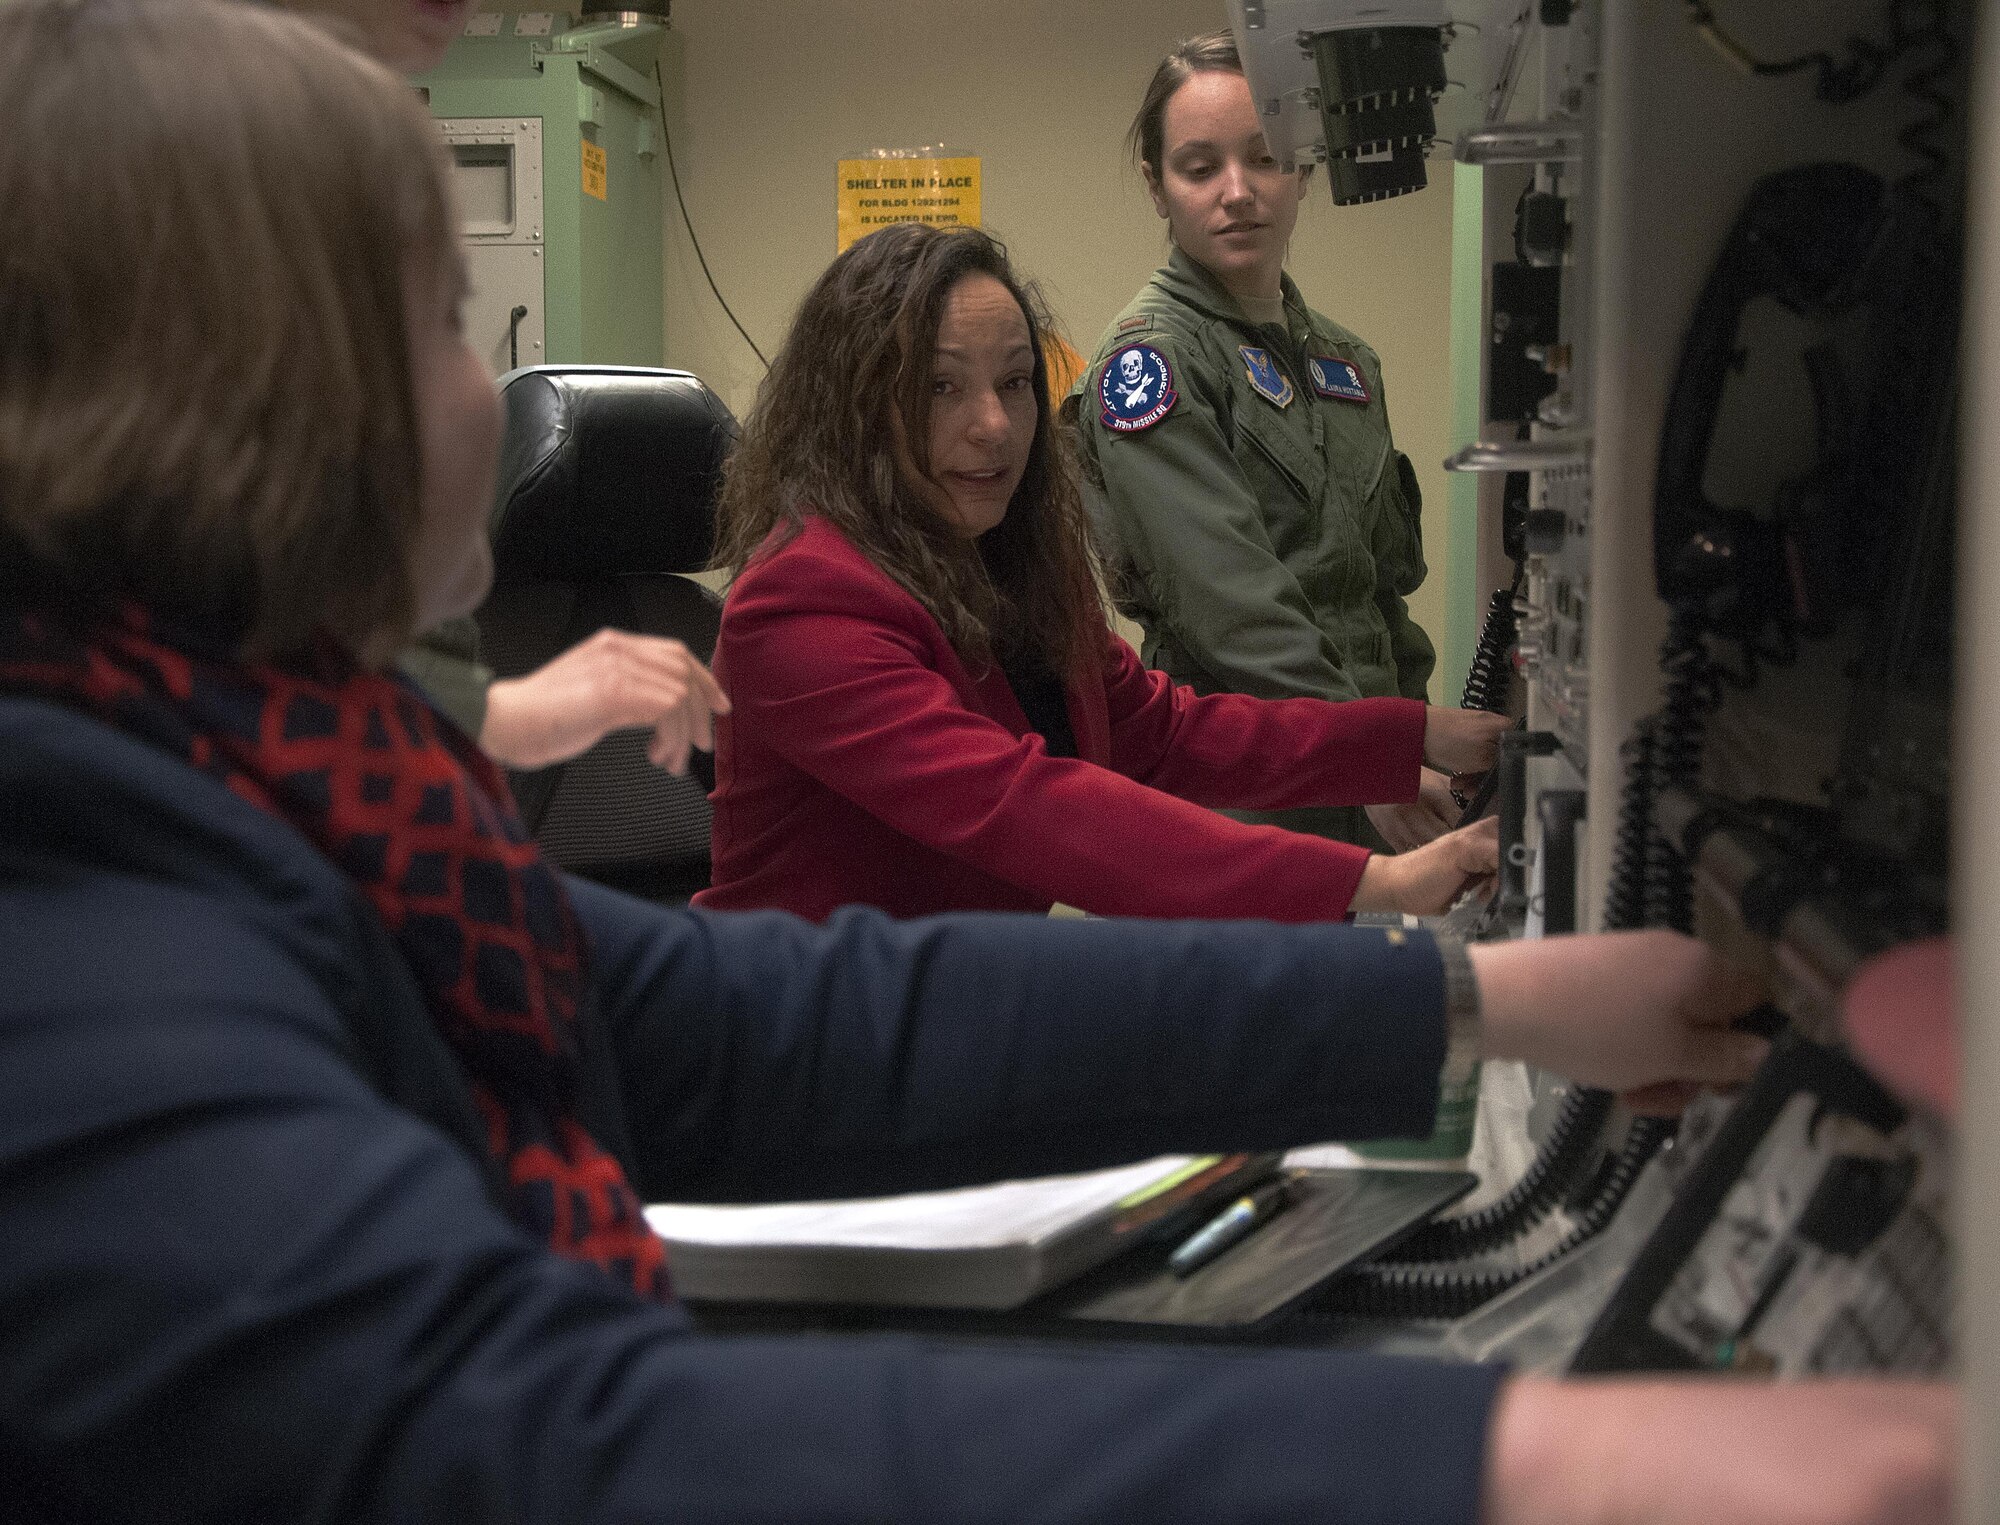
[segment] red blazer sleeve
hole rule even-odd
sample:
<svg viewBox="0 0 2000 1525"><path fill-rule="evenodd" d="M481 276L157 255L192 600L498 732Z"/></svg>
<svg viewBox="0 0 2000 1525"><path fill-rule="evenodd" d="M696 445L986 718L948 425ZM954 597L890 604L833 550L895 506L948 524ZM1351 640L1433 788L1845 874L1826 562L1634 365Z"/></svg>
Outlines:
<svg viewBox="0 0 2000 1525"><path fill-rule="evenodd" d="M1318 921L1344 915L1369 854L1354 846L1235 822L1094 763L1048 756L1040 736L1021 737L969 705L953 678L969 684L935 622L919 604L844 543L823 551L828 536L809 534L747 570L732 590L725 633L728 681L738 733L755 726L765 746L896 831L1049 900L1105 915Z"/></svg>
<svg viewBox="0 0 2000 1525"><path fill-rule="evenodd" d="M1408 802L1418 798L1426 715L1422 702L1399 698L1368 698L1335 703L1314 698L1262 699L1236 694L1199 695L1144 667L1127 643L1109 632L1105 684L1109 724L1110 765L1125 776L1195 803L1219 808L1268 809Z"/></svg>

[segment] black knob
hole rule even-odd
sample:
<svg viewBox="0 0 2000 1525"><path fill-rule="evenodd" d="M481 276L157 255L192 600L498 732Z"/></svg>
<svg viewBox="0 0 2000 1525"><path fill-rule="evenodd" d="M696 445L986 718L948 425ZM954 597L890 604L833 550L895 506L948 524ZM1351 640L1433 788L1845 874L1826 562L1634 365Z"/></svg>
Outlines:
<svg viewBox="0 0 2000 1525"><path fill-rule="evenodd" d="M1560 261L1568 245L1569 236L1565 199L1553 193L1537 191L1524 196L1520 210L1518 240L1521 254L1529 264L1542 266L1554 265Z"/></svg>
<svg viewBox="0 0 2000 1525"><path fill-rule="evenodd" d="M1565 540L1567 531L1567 518L1563 511L1556 509L1535 509L1527 513L1525 525L1525 546L1530 554L1550 555L1559 552Z"/></svg>

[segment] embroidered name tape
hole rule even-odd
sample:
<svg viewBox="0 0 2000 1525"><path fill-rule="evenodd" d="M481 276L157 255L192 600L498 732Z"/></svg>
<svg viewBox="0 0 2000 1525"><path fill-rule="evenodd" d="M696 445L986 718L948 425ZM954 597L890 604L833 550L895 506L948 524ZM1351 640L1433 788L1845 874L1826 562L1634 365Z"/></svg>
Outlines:
<svg viewBox="0 0 2000 1525"><path fill-rule="evenodd" d="M1177 400L1168 363L1161 351L1147 344L1133 344L1115 353L1105 364L1099 384L1102 423L1117 432L1137 432L1151 427L1168 415Z"/></svg>
<svg viewBox="0 0 2000 1525"><path fill-rule="evenodd" d="M1362 403L1370 402L1370 394L1362 374L1356 364L1344 359L1316 356L1309 359L1309 369L1315 392L1321 397Z"/></svg>
<svg viewBox="0 0 2000 1525"><path fill-rule="evenodd" d="M1255 346L1239 346L1239 352L1245 363L1248 378L1254 390L1281 409L1288 406L1295 394L1290 378L1283 374L1267 351Z"/></svg>

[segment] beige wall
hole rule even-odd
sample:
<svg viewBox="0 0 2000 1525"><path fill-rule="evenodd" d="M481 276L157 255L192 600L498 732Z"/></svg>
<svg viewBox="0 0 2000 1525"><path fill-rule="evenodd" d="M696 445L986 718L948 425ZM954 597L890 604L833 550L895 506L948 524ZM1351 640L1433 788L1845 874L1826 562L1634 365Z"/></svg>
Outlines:
<svg viewBox="0 0 2000 1525"><path fill-rule="evenodd" d="M1222 23L1221 0L676 0L665 68L675 152L690 212L715 279L746 328L769 355L801 295L834 253L834 161L873 149L935 145L983 159L983 221L1042 284L1075 346L1086 353L1164 254L1164 230L1123 154L1123 135L1153 65L1175 39ZM1311 304L1364 335L1382 354L1398 443L1415 460L1427 503L1425 534L1433 569L1443 566L1444 490L1439 462L1449 449L1448 314L1451 203L1449 165L1436 163L1428 191L1372 207L1336 211L1317 193L1300 220L1289 266ZM669 193L666 263L666 360L702 374L740 414L747 409L762 370L710 296ZM1418 619L1435 631L1443 580L1436 574L1414 601Z"/></svg>

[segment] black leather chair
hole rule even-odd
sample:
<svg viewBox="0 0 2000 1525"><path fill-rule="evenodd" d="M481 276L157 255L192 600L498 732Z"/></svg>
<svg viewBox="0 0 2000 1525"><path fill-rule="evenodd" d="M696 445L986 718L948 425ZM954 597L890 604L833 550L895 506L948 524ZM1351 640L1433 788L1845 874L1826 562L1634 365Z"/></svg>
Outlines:
<svg viewBox="0 0 2000 1525"><path fill-rule="evenodd" d="M692 373L663 369L553 365L520 369L500 378L505 424L492 530L495 571L493 591L477 614L483 660L502 678L527 673L605 626L680 639L705 662L711 659L721 616L718 596L683 575L706 567L713 545L720 472L739 431L728 408ZM587 876L659 900L683 900L708 882L712 760L697 752L693 776L676 778L651 765L645 754L649 731L617 731L569 763L510 776L527 823L551 861Z"/></svg>

